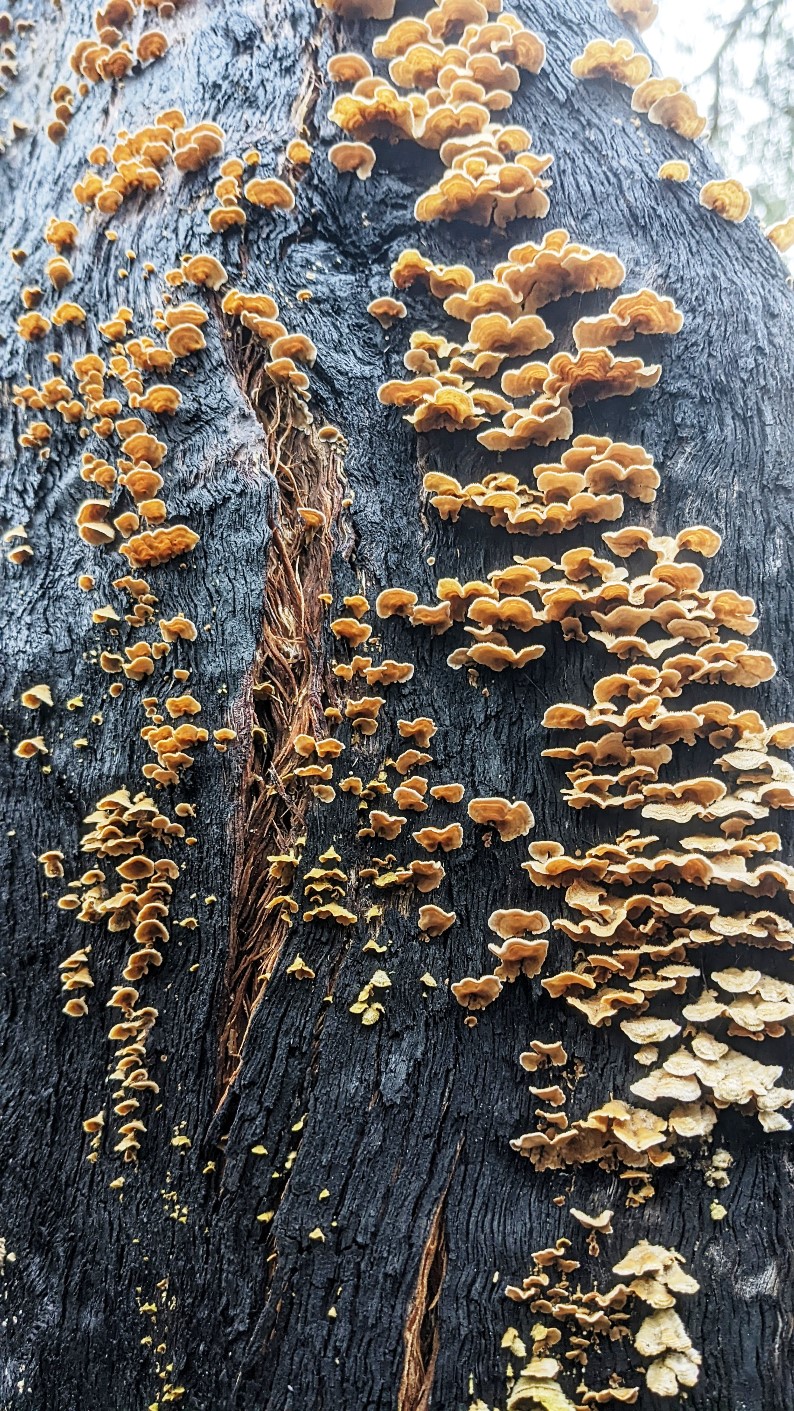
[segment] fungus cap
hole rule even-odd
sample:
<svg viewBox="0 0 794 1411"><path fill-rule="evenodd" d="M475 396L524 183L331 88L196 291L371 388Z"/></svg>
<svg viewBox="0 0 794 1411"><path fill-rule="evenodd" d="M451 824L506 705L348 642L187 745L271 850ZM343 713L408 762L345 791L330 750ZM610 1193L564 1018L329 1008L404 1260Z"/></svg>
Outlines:
<svg viewBox="0 0 794 1411"><path fill-rule="evenodd" d="M679 160L670 160L663 163L659 166L657 174L660 179L678 183L682 183L688 180L690 175L690 167L687 162Z"/></svg>
<svg viewBox="0 0 794 1411"><path fill-rule="evenodd" d="M376 160L376 154L373 148L367 143L363 141L340 141L332 146L328 153L329 161L340 172L345 173L354 172L360 180L366 180L371 176Z"/></svg>
<svg viewBox="0 0 794 1411"><path fill-rule="evenodd" d="M739 181L730 178L708 182L700 189L699 200L701 205L713 211L726 220L735 223L742 223L749 213L752 203L752 198L749 192Z"/></svg>
<svg viewBox="0 0 794 1411"><path fill-rule="evenodd" d="M534 816L526 801L516 801L511 804L508 799L497 797L485 797L471 799L467 808L468 816L476 823L494 826L502 842L507 842L529 833L534 825Z"/></svg>
<svg viewBox="0 0 794 1411"><path fill-rule="evenodd" d="M182 268L185 277L190 283L216 290L228 281L228 275L222 264L210 254L203 252L187 258L184 262Z"/></svg>

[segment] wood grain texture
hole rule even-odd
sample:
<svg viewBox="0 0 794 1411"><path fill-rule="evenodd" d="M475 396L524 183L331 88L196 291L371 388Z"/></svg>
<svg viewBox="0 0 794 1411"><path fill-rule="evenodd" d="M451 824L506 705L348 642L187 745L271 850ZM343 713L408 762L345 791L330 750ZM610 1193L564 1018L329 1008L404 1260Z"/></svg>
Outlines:
<svg viewBox="0 0 794 1411"><path fill-rule="evenodd" d="M313 414L343 429L350 523L337 529L333 597L399 583L427 598L438 576L478 577L529 547L471 519L447 526L422 502L421 472L434 467L473 479L484 462L473 435L416 437L375 395L380 382L401 373L407 326L383 331L365 312L404 245L487 272L510 244L564 224L577 239L616 251L627 267L626 289L648 284L673 297L687 318L682 333L662 346L663 378L654 392L582 408L575 427L645 444L663 474L658 501L625 517L669 534L693 522L715 526L725 541L705 580L754 595L762 607L755 645L775 653L780 674L751 701L770 721L791 715L794 309L780 260L752 222L733 228L697 206L696 188L717 172L709 155L631 116L628 89L573 80L568 63L591 36L625 32L604 4L551 0L512 6L548 42L549 60L539 77L525 77L511 112L555 158L550 217L491 234L461 224L418 230L411 213L438 160L414 147L381 147L371 181L338 176L327 162L329 89L320 78L333 51L370 44L376 25L344 27L306 0L190 0L168 27L172 51L142 75L91 91L58 149L42 136L42 118L71 46L91 29L93 5L27 0L38 29L20 43L21 75L3 104L33 127L0 160L3 253L20 244L32 252L24 267L0 264L3 508L7 524L25 522L36 557L22 569L3 563L0 775L5 802L0 1233L17 1259L3 1268L0 1406L15 1411L142 1411L157 1399L159 1366L193 1411L422 1410L423 1378L405 1375L406 1322L428 1293L417 1286L443 1208L444 1279L421 1344L435 1362L430 1408L464 1411L474 1394L503 1407L506 1323L528 1334L532 1315L504 1301L504 1286L527 1273L530 1253L571 1230L551 1196L619 1211L601 1272L641 1236L678 1247L703 1289L682 1311L704 1364L692 1411L783 1411L794 1403L790 1334L794 1305L790 1143L726 1116L719 1134L736 1159L725 1221L713 1224L699 1155L659 1177L657 1199L639 1211L624 1210L618 1177L588 1167L570 1178L537 1174L507 1144L528 1125L531 1103L516 1059L531 1037L560 1038L585 1072L574 1099L577 1115L632 1081L628 1047L616 1030L591 1030L522 979L469 1030L445 983L483 968L490 910L509 903L559 912L556 893L534 893L521 870L526 840L484 850L470 829L434 900L457 911L459 923L438 940L425 942L405 901L388 905L380 933L387 957L361 954L368 927L293 926L252 1018L235 1084L217 1111L231 925L246 909L236 893L252 786L253 670L261 641L271 528L279 515L277 470L253 395L258 361L209 298L208 353L175 379L185 403L167 432L170 499L202 538L184 572L169 564L150 575L163 607L210 625L192 653L208 728L233 723L239 737L227 754L199 753L185 795L198 803L197 839L177 888L177 915L197 911L201 929L172 938L162 971L146 980L146 999L161 1009L153 1040L160 1086L137 1168L125 1167L123 1196L108 1187L121 1169L108 1152L91 1167L79 1122L103 1103L109 1055L103 1009L125 949L117 937L93 927L91 1017L74 1024L61 1015L56 962L85 940L85 929L56 908L34 858L59 846L77 869L81 818L104 791L141 779L140 689L108 701L89 609L111 598L119 557L85 553L71 522L84 491L74 439L56 430L46 465L16 445L26 419L11 404L12 383L46 376L47 363L13 335L20 286L41 277L45 217L75 212L70 190L90 146L174 103L224 126L229 153L256 145L273 171L300 114L317 149L291 215L256 213L240 235L207 234L207 174L169 181L161 194L129 201L112 221L82 214L72 293L101 318L123 301L153 309L158 291L139 274L146 257L164 271L186 249L212 248L247 288L275 292L287 323L314 338ZM344 755L349 772L368 777L398 744L397 716L433 715L440 777L531 802L540 836L581 848L606 835L606 822L566 809L539 721L547 703L585 699L608 658L549 634L543 661L473 687L444 665L450 645L390 620L381 633L387 655L416 659L414 680L392 691L379 734ZM368 857L353 800L343 795L307 814L305 860L335 844L354 879L346 903L363 914L367 901L357 873ZM47 679L57 701L84 693L79 717L57 708L45 720L52 772L13 758L13 745L32 728L19 691ZM382 1022L364 1030L347 1011L378 962L393 980ZM607 308L608 295L566 300L546 312L561 347L577 317ZM658 163L678 155L693 163L686 188L657 181ZM410 324L442 328L437 304L412 290ZM313 984L296 983L285 969L298 952L317 972ZM119 251L129 243L140 255L130 282L118 282ZM69 329L46 343L73 358L86 344ZM74 583L90 556L99 587L89 602ZM193 1142L185 1156L169 1144L179 1122ZM655 358L659 345L639 338L631 349ZM424 996L419 977L428 969L440 984ZM568 537L598 546L597 526ZM521 472L549 455L515 457ZM569 956L556 940L554 967Z"/></svg>

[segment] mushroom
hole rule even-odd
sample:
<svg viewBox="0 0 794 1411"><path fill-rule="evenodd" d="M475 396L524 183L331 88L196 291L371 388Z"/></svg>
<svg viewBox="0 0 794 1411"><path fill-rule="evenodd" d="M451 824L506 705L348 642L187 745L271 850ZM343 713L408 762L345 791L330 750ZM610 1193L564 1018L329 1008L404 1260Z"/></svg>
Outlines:
<svg viewBox="0 0 794 1411"><path fill-rule="evenodd" d="M455 804L459 803L462 799L465 791L463 785L456 783L436 785L430 788L430 793L433 798L446 803Z"/></svg>
<svg viewBox="0 0 794 1411"><path fill-rule="evenodd" d="M398 719L398 731L401 737L414 741L422 749L426 749L438 728L433 720L428 717L418 717L412 721Z"/></svg>
<svg viewBox="0 0 794 1411"><path fill-rule="evenodd" d="M610 9L634 28L637 32L642 33L654 22L658 13L658 6L654 0L607 0Z"/></svg>
<svg viewBox="0 0 794 1411"><path fill-rule="evenodd" d="M455 911L447 912L434 904L427 904L419 908L418 923L419 929L431 937L436 937L442 934L452 926L457 919Z"/></svg>
<svg viewBox="0 0 794 1411"><path fill-rule="evenodd" d="M701 205L713 211L726 220L735 223L740 223L745 220L751 208L752 198L749 192L740 182L734 179L709 181L700 189L699 200Z"/></svg>
<svg viewBox="0 0 794 1411"><path fill-rule="evenodd" d="M372 632L372 627L352 617L341 617L331 622L330 629L334 636L350 643L353 647L358 647L368 640Z"/></svg>
<svg viewBox="0 0 794 1411"><path fill-rule="evenodd" d="M333 55L327 63L327 74L333 83L357 83L361 80L371 77L373 72L372 67L366 58L361 53L346 51Z"/></svg>
<svg viewBox="0 0 794 1411"><path fill-rule="evenodd" d="M140 63L147 63L162 57L167 51L169 47L167 36L161 30L153 29L144 32L139 39L136 48L136 56Z"/></svg>
<svg viewBox="0 0 794 1411"><path fill-rule="evenodd" d="M393 15L395 0L315 0L319 6L335 14L347 18L370 19L390 19Z"/></svg>
<svg viewBox="0 0 794 1411"><path fill-rule="evenodd" d="M610 346L620 341L632 340L636 334L651 335L678 333L683 325L683 316L670 298L663 297L649 289L642 289L634 294L622 295L613 302L607 314L578 320L573 329L573 338L578 349Z"/></svg>
<svg viewBox="0 0 794 1411"><path fill-rule="evenodd" d="M493 911L488 920L489 928L504 940L520 936L541 934L549 930L549 920L541 911L528 911L517 908Z"/></svg>
<svg viewBox="0 0 794 1411"><path fill-rule="evenodd" d="M521 972L532 978L539 973L548 953L548 941L544 940L531 941L519 938L507 939L500 945L488 943L488 949L500 962L495 971L498 977L512 983Z"/></svg>
<svg viewBox="0 0 794 1411"><path fill-rule="evenodd" d="M493 974L477 978L467 977L451 985L451 991L458 1003L465 1008L472 1010L484 1009L497 998L503 988L501 980Z"/></svg>
<svg viewBox="0 0 794 1411"><path fill-rule="evenodd" d="M645 55L636 53L630 41L622 38L612 43L604 38L596 38L587 44L583 53L571 62L571 71L575 77L582 79L607 78L634 89L649 76L651 71L651 60Z"/></svg>
<svg viewBox="0 0 794 1411"><path fill-rule="evenodd" d="M708 120L698 112L695 102L689 95L679 89L662 95L655 100L647 110L647 115L650 122L671 129L686 140L694 141L704 133Z"/></svg>
<svg viewBox="0 0 794 1411"><path fill-rule="evenodd" d="M373 148L364 141L340 141L332 146L328 153L329 161L339 171L344 173L354 172L360 180L368 179L372 173L376 160L376 154Z"/></svg>
<svg viewBox="0 0 794 1411"><path fill-rule="evenodd" d="M371 301L367 307L367 312L379 322L383 328L388 328L396 321L406 317L407 311L405 304L400 301L388 296L382 296Z"/></svg>
<svg viewBox="0 0 794 1411"><path fill-rule="evenodd" d="M53 706L53 701L50 686L42 683L28 688L22 692L20 699L23 706L31 710L36 710L42 705Z"/></svg>
<svg viewBox="0 0 794 1411"><path fill-rule="evenodd" d="M612 1209L607 1209L592 1217L576 1207L569 1207L569 1214L588 1231L596 1231L607 1235L613 1233L611 1222L614 1213Z"/></svg>
<svg viewBox="0 0 794 1411"><path fill-rule="evenodd" d="M687 181L690 175L690 167L688 163L680 160L671 160L663 163L659 166L657 174L660 179L679 183Z"/></svg>
<svg viewBox="0 0 794 1411"><path fill-rule="evenodd" d="M468 816L476 823L494 826L502 842L507 842L529 833L534 825L534 816L528 805L523 801L516 801L511 804L507 799L496 797L476 798L470 800L467 809Z"/></svg>
<svg viewBox="0 0 794 1411"><path fill-rule="evenodd" d="M206 252L188 257L183 264L183 273L188 282L214 290L218 290L222 285L228 281L228 275L222 264Z"/></svg>
<svg viewBox="0 0 794 1411"><path fill-rule="evenodd" d="M439 847L445 852L459 849L463 843L463 831L461 825L457 823L452 823L442 828L428 826L413 833L412 836L417 843L428 852L433 853Z"/></svg>
<svg viewBox="0 0 794 1411"><path fill-rule="evenodd" d="M254 178L249 181L244 188L244 196L251 204L269 209L276 209L288 211L294 208L295 202L295 197L289 186L278 178Z"/></svg>
<svg viewBox="0 0 794 1411"><path fill-rule="evenodd" d="M771 242L780 253L785 253L794 246L794 217L788 217L787 219L779 221L768 227L765 231L766 238Z"/></svg>
<svg viewBox="0 0 794 1411"><path fill-rule="evenodd" d="M216 124L206 120L191 127L181 126L174 133L173 162L180 172L195 172L208 164L212 157L219 155L224 150L224 131Z"/></svg>

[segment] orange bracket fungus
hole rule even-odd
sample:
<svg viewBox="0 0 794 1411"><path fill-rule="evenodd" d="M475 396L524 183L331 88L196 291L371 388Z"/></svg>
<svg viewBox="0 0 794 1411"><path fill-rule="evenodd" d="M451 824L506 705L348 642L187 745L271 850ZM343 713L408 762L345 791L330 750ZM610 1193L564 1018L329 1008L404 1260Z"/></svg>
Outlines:
<svg viewBox="0 0 794 1411"><path fill-rule="evenodd" d="M739 223L743 222L749 214L752 202L751 195L741 183L734 179L709 181L701 188L699 196L700 204L730 222Z"/></svg>

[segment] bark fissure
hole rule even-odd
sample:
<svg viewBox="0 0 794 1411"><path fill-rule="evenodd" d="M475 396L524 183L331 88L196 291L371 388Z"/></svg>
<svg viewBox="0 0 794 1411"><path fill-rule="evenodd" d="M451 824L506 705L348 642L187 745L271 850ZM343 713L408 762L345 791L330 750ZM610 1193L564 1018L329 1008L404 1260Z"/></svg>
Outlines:
<svg viewBox="0 0 794 1411"><path fill-rule="evenodd" d="M331 587L333 543L342 511L344 483L340 457L334 443L319 442L314 428L295 425L296 401L278 389L267 390L257 377L253 384L253 405L265 432L268 456L279 493L267 563L260 639L250 678L251 710L256 722L240 797L246 832L237 859L226 984L226 1008L220 1027L221 1080L225 1094L237 1073L248 1025L274 967L290 927L290 911L275 899L289 894L292 868L268 864L267 856L295 854L304 827L311 795L294 790L294 741L299 734L325 734L322 694L333 700L333 682L323 645L324 606L320 596ZM301 517L300 510L307 506L322 513L326 528L319 533Z"/></svg>
<svg viewBox="0 0 794 1411"><path fill-rule="evenodd" d="M440 1344L440 1330L438 1310L448 1259L445 1223L448 1192L463 1143L459 1142L446 1182L437 1202L421 1252L415 1288L405 1316L403 1331L404 1359L397 1400L397 1411L428 1411Z"/></svg>

